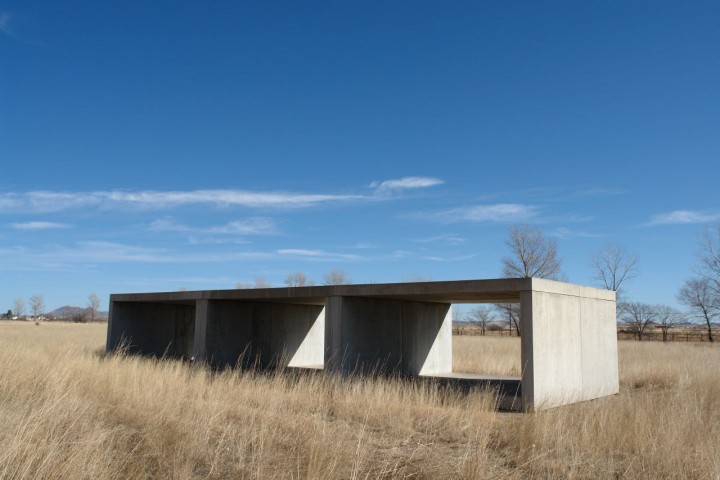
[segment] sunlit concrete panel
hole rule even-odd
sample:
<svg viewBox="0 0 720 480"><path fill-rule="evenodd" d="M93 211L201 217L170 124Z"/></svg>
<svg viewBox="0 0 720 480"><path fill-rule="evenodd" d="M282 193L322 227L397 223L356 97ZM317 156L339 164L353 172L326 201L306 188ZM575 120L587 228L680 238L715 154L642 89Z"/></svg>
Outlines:
<svg viewBox="0 0 720 480"><path fill-rule="evenodd" d="M429 374L452 371L451 304L418 302L359 297L333 297L328 299L326 314L326 367L347 373L360 372L395 372L407 375Z"/></svg>
<svg viewBox="0 0 720 480"><path fill-rule="evenodd" d="M615 305L614 296L602 291L544 280L532 279L532 289L521 292L521 350L523 407L529 410L539 410L596 398L618 392L616 335L615 330Z"/></svg>
<svg viewBox="0 0 720 480"><path fill-rule="evenodd" d="M128 352L160 357L164 356L176 358L191 358L193 351L195 308L193 304L188 305L182 304L111 302L110 307L107 346L108 351L112 351L121 346L126 347Z"/></svg>
<svg viewBox="0 0 720 480"><path fill-rule="evenodd" d="M584 297L581 301L581 328L582 336L581 341L583 381L583 400L592 399L619 393L618 347L617 342L616 309L615 302Z"/></svg>

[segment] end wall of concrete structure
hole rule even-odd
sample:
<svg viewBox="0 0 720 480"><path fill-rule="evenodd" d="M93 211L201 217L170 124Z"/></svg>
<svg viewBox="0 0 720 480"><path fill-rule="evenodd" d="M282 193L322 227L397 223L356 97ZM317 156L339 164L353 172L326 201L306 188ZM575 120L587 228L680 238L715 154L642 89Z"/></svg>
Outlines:
<svg viewBox="0 0 720 480"><path fill-rule="evenodd" d="M165 356L176 358L190 358L193 353L195 308L193 304L138 303L122 302L110 302L107 348L110 352L120 347L127 348L127 352L158 356Z"/></svg>
<svg viewBox="0 0 720 480"><path fill-rule="evenodd" d="M405 375L416 375L452 372L452 355L451 304L433 303L346 296L328 297L326 325L326 367L346 373L361 372L395 372Z"/></svg>
<svg viewBox="0 0 720 480"><path fill-rule="evenodd" d="M521 350L523 407L527 410L539 410L618 393L619 385L615 306L615 294L612 292L546 280L532 279L532 288L521 292Z"/></svg>

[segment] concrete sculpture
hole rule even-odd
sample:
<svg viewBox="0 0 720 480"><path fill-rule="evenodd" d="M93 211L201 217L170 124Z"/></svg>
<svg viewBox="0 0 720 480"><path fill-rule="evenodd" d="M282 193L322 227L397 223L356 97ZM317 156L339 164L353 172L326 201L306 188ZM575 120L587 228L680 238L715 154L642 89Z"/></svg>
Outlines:
<svg viewBox="0 0 720 480"><path fill-rule="evenodd" d="M348 374L360 371L379 370L409 375L455 378L462 375L452 373L452 303L519 303L521 307L521 377L504 380L517 383L516 397L509 402L517 408L539 410L615 394L619 390L615 305L615 292L536 278L503 279L250 289L121 294L111 294L106 350L112 351L123 345L132 353L192 359L220 367L252 362L262 368L280 365L328 370ZM468 379L483 380L481 375L464 375Z"/></svg>

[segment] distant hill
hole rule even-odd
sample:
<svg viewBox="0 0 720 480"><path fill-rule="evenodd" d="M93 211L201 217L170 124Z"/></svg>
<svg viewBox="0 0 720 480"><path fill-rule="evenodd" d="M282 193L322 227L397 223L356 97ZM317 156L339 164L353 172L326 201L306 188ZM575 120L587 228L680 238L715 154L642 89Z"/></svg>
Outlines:
<svg viewBox="0 0 720 480"><path fill-rule="evenodd" d="M71 318L85 313L88 309L85 307L67 306L63 306L45 314L45 316L52 318L57 318L62 319ZM108 312L104 311L98 311L97 314L98 317L108 317Z"/></svg>

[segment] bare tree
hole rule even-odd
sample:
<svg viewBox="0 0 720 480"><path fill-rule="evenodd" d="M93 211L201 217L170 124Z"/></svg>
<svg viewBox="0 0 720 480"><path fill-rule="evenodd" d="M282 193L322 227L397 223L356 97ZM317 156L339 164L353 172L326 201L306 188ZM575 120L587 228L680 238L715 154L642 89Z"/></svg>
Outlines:
<svg viewBox="0 0 720 480"><path fill-rule="evenodd" d="M654 307L655 313L655 324L661 329L663 341L666 343L669 329L682 322L684 318L681 312L667 305L657 305Z"/></svg>
<svg viewBox="0 0 720 480"><path fill-rule="evenodd" d="M494 316L492 310L489 306L485 305L478 305L470 310L467 316L468 320L473 324L478 326L480 329L481 335L486 335L486 330L488 325L494 321Z"/></svg>
<svg viewBox="0 0 720 480"><path fill-rule="evenodd" d="M622 320L629 325L630 329L638 341L641 341L647 328L655 319L655 315L652 306L641 302L628 302L624 304L622 311Z"/></svg>
<svg viewBox="0 0 720 480"><path fill-rule="evenodd" d="M711 280L705 277L687 280L679 292L677 297L680 302L688 307L691 315L705 322L707 329L708 341L713 342L714 340L712 329L712 324L715 319L720 313L720 296L715 289Z"/></svg>
<svg viewBox="0 0 720 480"><path fill-rule="evenodd" d="M701 276L708 279L712 288L714 289L716 294L720 296L720 225L713 230L707 230L699 242L699 247L698 256L700 263L700 272Z"/></svg>
<svg viewBox="0 0 720 480"><path fill-rule="evenodd" d="M504 277L520 278L529 277L544 278L557 280L562 277L561 262L557 255L556 241L545 237L541 229L530 225L516 225L510 227L506 243L512 254L502 258L503 271Z"/></svg>
<svg viewBox="0 0 720 480"><path fill-rule="evenodd" d="M338 269L334 269L329 272L323 276L323 283L326 285L343 285L350 284L351 280L346 272Z"/></svg>
<svg viewBox="0 0 720 480"><path fill-rule="evenodd" d="M636 277L637 273L637 256L633 254L628 253L625 248L617 244L611 244L605 246L591 257L591 264L595 272L594 278L602 287L616 292L618 299L618 304L623 296L623 283Z"/></svg>
<svg viewBox="0 0 720 480"><path fill-rule="evenodd" d="M100 300L96 293L91 293L88 298L87 308L90 318L90 322L94 322L96 319L98 311L100 307Z"/></svg>
<svg viewBox="0 0 720 480"><path fill-rule="evenodd" d="M42 314L45 308L44 301L44 296L37 294L35 294L29 298L29 303L32 314L32 316L36 319Z"/></svg>
<svg viewBox="0 0 720 480"><path fill-rule="evenodd" d="M501 320L507 320L510 332L514 329L518 337L521 335L520 317L521 313L521 305L518 303L503 303L499 304L495 304L494 306Z"/></svg>
<svg viewBox="0 0 720 480"><path fill-rule="evenodd" d="M285 284L289 287L293 287L312 286L313 282L308 278L304 272L298 271L293 274L289 274L285 280Z"/></svg>
<svg viewBox="0 0 720 480"><path fill-rule="evenodd" d="M254 284L254 288L258 289L263 288L270 288L272 287L272 283L268 280L262 277L257 277Z"/></svg>
<svg viewBox="0 0 720 480"><path fill-rule="evenodd" d="M18 318L22 318L25 314L25 303L23 299L22 298L18 298L14 300L14 310L15 314Z"/></svg>

